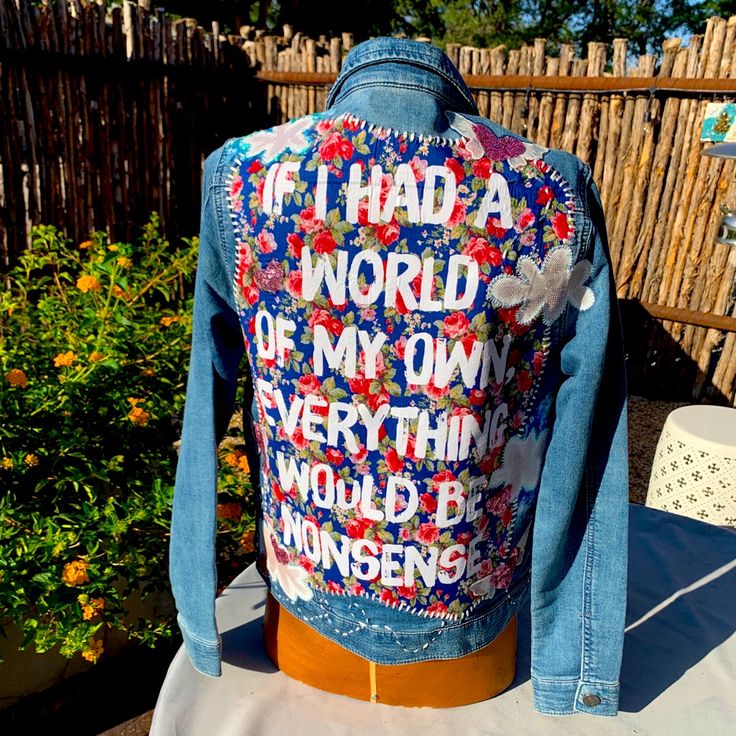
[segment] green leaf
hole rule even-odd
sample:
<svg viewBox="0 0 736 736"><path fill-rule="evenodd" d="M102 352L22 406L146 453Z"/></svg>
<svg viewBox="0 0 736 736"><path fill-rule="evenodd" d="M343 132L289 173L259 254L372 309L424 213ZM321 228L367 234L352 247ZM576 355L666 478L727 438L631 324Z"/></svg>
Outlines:
<svg viewBox="0 0 736 736"><path fill-rule="evenodd" d="M31 579L32 581L46 586L50 588L55 587L58 580L58 575L54 572L47 571L47 572L38 573L34 575Z"/></svg>

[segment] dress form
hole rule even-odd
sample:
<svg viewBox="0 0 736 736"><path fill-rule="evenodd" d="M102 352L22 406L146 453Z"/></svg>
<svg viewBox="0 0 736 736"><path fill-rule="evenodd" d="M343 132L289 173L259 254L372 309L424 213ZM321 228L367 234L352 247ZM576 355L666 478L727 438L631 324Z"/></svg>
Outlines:
<svg viewBox="0 0 736 736"><path fill-rule="evenodd" d="M485 647L459 658L392 665L374 663L352 652L320 634L280 605L269 591L267 597L263 626L263 639L267 654L274 665L287 675L316 688L361 700L392 705L438 707L454 707L488 699L505 690L514 680L516 661L517 616L513 617L501 633Z"/></svg>

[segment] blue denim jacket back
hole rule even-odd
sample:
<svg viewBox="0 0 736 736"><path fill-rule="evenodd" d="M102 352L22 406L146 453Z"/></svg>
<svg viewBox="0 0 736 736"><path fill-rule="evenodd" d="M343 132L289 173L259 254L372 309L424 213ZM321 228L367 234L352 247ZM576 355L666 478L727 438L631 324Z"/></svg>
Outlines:
<svg viewBox="0 0 736 736"><path fill-rule="evenodd" d="M547 364L536 391L534 410L547 416L549 425L533 493L513 508L512 524L524 517L531 520L511 582L487 600L479 600L461 620L415 615L408 606L394 607L378 599L313 588L308 598L288 594L278 582L268 581L272 592L284 606L324 635L366 658L386 664L456 657L477 650L496 637L527 598L531 601L533 701L538 712L560 714L582 711L610 716L617 713L626 596L628 485L625 376L622 335L600 197L588 166L567 152L544 149L539 157L568 192L567 213L573 222L569 263L544 260L542 271L523 259L494 272L511 295L521 287L530 302L535 279L569 287L574 274L576 300L541 298L546 309L552 301L558 306L547 330ZM232 207L244 180L235 178L254 138L245 136L228 141L206 159L203 190L200 253L196 282L193 336L182 439L172 513L170 575L185 644L193 666L205 675L220 675L221 644L214 617L214 543L217 463L215 451L233 411L235 384L249 335L244 319L252 319L235 288L244 228ZM379 37L358 45L349 54L329 94L327 111L306 117L309 123L339 119L367 123L395 134L420 134L454 142L462 136L486 139L471 123L486 127L502 140L535 144L478 115L473 98L455 67L438 48L409 40ZM269 291L269 256L264 253L260 285ZM537 200L551 196L540 188Z"/></svg>

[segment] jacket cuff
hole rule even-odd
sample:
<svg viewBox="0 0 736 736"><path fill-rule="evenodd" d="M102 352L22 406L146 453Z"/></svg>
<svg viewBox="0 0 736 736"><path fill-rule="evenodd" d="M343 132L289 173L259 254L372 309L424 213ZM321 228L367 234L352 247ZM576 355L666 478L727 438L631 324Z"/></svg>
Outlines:
<svg viewBox="0 0 736 736"><path fill-rule="evenodd" d="M618 711L620 683L600 682L558 678L554 679L541 678L531 675L534 703L534 710L540 713L554 715L566 715L581 712L604 716L616 716Z"/></svg>
<svg viewBox="0 0 736 736"><path fill-rule="evenodd" d="M192 634L183 622L180 613L177 617L177 622L181 631L185 649L193 668L202 674L212 677L221 677L221 652L222 648L221 637L215 642L204 640Z"/></svg>

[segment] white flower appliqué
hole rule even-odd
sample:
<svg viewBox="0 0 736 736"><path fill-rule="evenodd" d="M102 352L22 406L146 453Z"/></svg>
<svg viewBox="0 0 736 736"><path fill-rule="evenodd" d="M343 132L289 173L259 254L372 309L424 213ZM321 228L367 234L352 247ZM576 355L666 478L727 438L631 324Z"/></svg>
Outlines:
<svg viewBox="0 0 736 736"><path fill-rule="evenodd" d="M537 487L541 473L544 452L547 446L548 430L537 431L533 429L524 437L513 436L505 443L500 466L495 469L490 478L488 487L493 488L500 485L511 487L508 505L515 505L522 488L532 490ZM469 586L473 596L492 598L495 594L497 588L493 585L495 572L491 573L477 580ZM519 542L519 556L516 564L520 564L526 547L531 524L528 525Z"/></svg>
<svg viewBox="0 0 736 736"><path fill-rule="evenodd" d="M511 485L511 503L515 502L522 488L532 489L536 488L542 468L543 454L547 444L547 429L539 433L535 430L531 430L525 437L512 436L506 443L502 455L501 465L492 473L489 483L489 488L501 485Z"/></svg>
<svg viewBox="0 0 736 736"><path fill-rule="evenodd" d="M517 321L521 324L530 324L541 311L544 323L550 325L559 317L568 300L580 310L586 310L592 306L595 300L595 295L591 288L584 285L591 272L592 264L587 260L580 260L571 270L572 252L571 247L564 245L557 245L550 248L546 254L540 270L532 257L523 255L518 258L516 268L516 275L503 274L492 279L489 285L489 292L495 305L506 308L521 304L517 314Z"/></svg>
<svg viewBox="0 0 736 736"><path fill-rule="evenodd" d="M267 568L270 574L276 579L286 595L294 602L299 598L310 600L313 596L313 592L306 582L308 577L306 570L299 565L290 563L287 552L277 544L273 528L269 521L265 517L262 522L263 537L264 537L267 555Z"/></svg>
<svg viewBox="0 0 736 736"><path fill-rule="evenodd" d="M302 151L308 146L309 142L303 133L314 125L314 121L311 116L303 118L274 127L270 130L256 132L246 137L243 142L248 144L248 156L253 156L263 153L262 160L267 162L286 148L290 148L293 153L298 153Z"/></svg>
<svg viewBox="0 0 736 736"><path fill-rule="evenodd" d="M491 583L492 575L490 574L475 581L469 586L469 590L477 597L482 597L487 596L489 600L495 595L496 589Z"/></svg>

